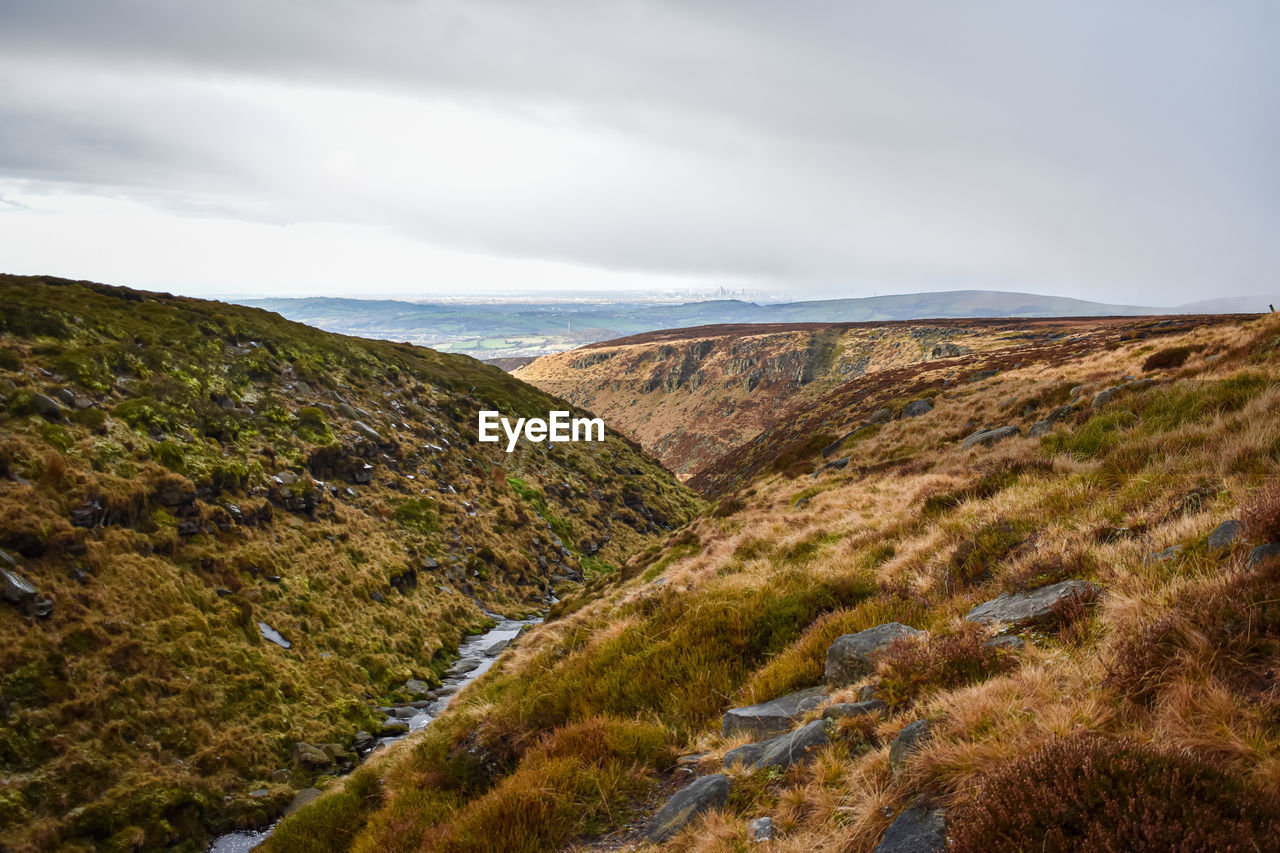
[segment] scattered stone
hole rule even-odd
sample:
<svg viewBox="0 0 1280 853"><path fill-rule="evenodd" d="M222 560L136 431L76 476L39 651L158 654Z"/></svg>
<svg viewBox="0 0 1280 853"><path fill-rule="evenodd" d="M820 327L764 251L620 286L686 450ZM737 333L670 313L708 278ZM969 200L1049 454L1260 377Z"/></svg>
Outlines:
<svg viewBox="0 0 1280 853"><path fill-rule="evenodd" d="M394 737L406 734L410 731L409 725L403 721L395 720L391 720L384 723L378 731L379 736L384 737Z"/></svg>
<svg viewBox="0 0 1280 853"><path fill-rule="evenodd" d="M292 644L273 628L264 622L258 622L257 625L263 638L279 646L284 649L290 649Z"/></svg>
<svg viewBox="0 0 1280 853"><path fill-rule="evenodd" d="M53 608L53 601L41 596L35 586L23 576L11 570L0 568L0 592L5 600L20 607L29 615L42 618L49 616Z"/></svg>
<svg viewBox="0 0 1280 853"><path fill-rule="evenodd" d="M941 853L947 848L944 813L939 810L916 809L907 810L901 813L888 828L873 853Z"/></svg>
<svg viewBox="0 0 1280 853"><path fill-rule="evenodd" d="M997 428L986 430L980 430L966 437L961 444L962 449L972 447L976 445L991 446L1001 441L1021 434L1021 429L1015 425L1006 425Z"/></svg>
<svg viewBox="0 0 1280 853"><path fill-rule="evenodd" d="M1099 408L1109 403L1121 390L1142 390L1157 384L1157 380L1149 379L1135 380L1131 377L1126 377L1129 381L1101 390L1094 395L1091 404L1092 408Z"/></svg>
<svg viewBox="0 0 1280 853"><path fill-rule="evenodd" d="M733 784L727 775L715 774L696 779L692 784L673 795L655 817L647 834L649 841L656 843L663 843L671 838L701 813L709 810L722 808L727 801Z"/></svg>
<svg viewBox="0 0 1280 853"><path fill-rule="evenodd" d="M892 418L892 411L886 407L878 410L871 414L867 421L867 425L879 425L889 422Z"/></svg>
<svg viewBox="0 0 1280 853"><path fill-rule="evenodd" d="M287 816L308 805L320 797L322 793L319 789L313 788L306 788L298 791L293 800L285 809L283 815Z"/></svg>
<svg viewBox="0 0 1280 853"><path fill-rule="evenodd" d="M985 642L983 645L988 648L1005 649L1014 651L1023 649L1026 645L1025 641L1019 636L1015 634L1001 634Z"/></svg>
<svg viewBox="0 0 1280 853"><path fill-rule="evenodd" d="M431 689L430 685L423 681L416 679L410 679L405 682L404 689L411 695L425 695L430 693Z"/></svg>
<svg viewBox="0 0 1280 853"><path fill-rule="evenodd" d="M932 400L928 398L923 398L909 403L905 406L902 413L904 417L914 417L929 413L933 410Z"/></svg>
<svg viewBox="0 0 1280 853"><path fill-rule="evenodd" d="M682 755L677 758L676 762L678 766L684 766L697 764L708 757L712 753L705 752L701 753L694 753Z"/></svg>
<svg viewBox="0 0 1280 853"><path fill-rule="evenodd" d="M971 383L978 382L993 377L999 373L999 370L995 369L983 369L975 372L969 376L968 381Z"/></svg>
<svg viewBox="0 0 1280 853"><path fill-rule="evenodd" d="M389 600L380 592L375 590L370 593L370 599L378 603L385 604Z"/></svg>
<svg viewBox="0 0 1280 853"><path fill-rule="evenodd" d="M359 752L364 752L373 748L376 744L376 739L373 735L366 731L360 730L355 733L353 737L352 747Z"/></svg>
<svg viewBox="0 0 1280 853"><path fill-rule="evenodd" d="M762 742L748 744L729 751L722 761L727 769L739 764L755 768L774 767L785 769L793 765L806 763L812 759L814 750L831 743L827 733L828 720L818 719L794 731Z"/></svg>
<svg viewBox="0 0 1280 853"><path fill-rule="evenodd" d="M321 746L297 741L293 753L293 759L296 764L313 770L329 767L332 763L332 759Z"/></svg>
<svg viewBox="0 0 1280 853"><path fill-rule="evenodd" d="M844 635L836 639L828 649L824 670L824 678L828 684L836 686L854 682L868 674L874 669L875 657L897 639L906 636L916 636L924 633L897 622L889 622L857 633Z"/></svg>
<svg viewBox="0 0 1280 853"><path fill-rule="evenodd" d="M941 342L933 346L929 354L929 358L933 359L955 357L972 354L973 350L967 347L950 342Z"/></svg>
<svg viewBox="0 0 1280 853"><path fill-rule="evenodd" d="M1183 551L1183 546L1179 545L1174 545L1152 554L1148 558L1150 562L1167 562L1172 560L1179 556Z"/></svg>
<svg viewBox="0 0 1280 853"><path fill-rule="evenodd" d="M63 419L62 406L56 399L38 392L31 392L26 408L26 413L39 415L49 420L59 421Z"/></svg>
<svg viewBox="0 0 1280 853"><path fill-rule="evenodd" d="M823 710L822 717L826 719L835 719L867 715L887 707L883 701L876 699L870 699L862 701L834 703Z"/></svg>
<svg viewBox="0 0 1280 853"><path fill-rule="evenodd" d="M270 792L266 787L249 792L248 796L252 798L263 799L268 797Z"/></svg>
<svg viewBox="0 0 1280 853"><path fill-rule="evenodd" d="M1280 543L1271 543L1258 546L1252 549L1249 554L1247 560L1247 568L1252 569L1274 558L1280 556Z"/></svg>
<svg viewBox="0 0 1280 853"><path fill-rule="evenodd" d="M771 818L766 816L749 821L748 826L747 836L749 842L764 842L773 840L773 824Z"/></svg>
<svg viewBox="0 0 1280 853"><path fill-rule="evenodd" d="M931 725L928 719L919 719L902 728L891 744L889 757L891 769L896 773L900 768L908 755L916 749L930 734Z"/></svg>
<svg viewBox="0 0 1280 853"><path fill-rule="evenodd" d="M291 771L285 768L281 768L272 772L271 777L271 781L282 784L288 782L291 777Z"/></svg>
<svg viewBox="0 0 1280 853"><path fill-rule="evenodd" d="M367 424L359 420L352 422L352 428L361 436L379 445L387 444L385 440L381 434Z"/></svg>
<svg viewBox="0 0 1280 853"><path fill-rule="evenodd" d="M1054 409L1044 418L1034 423L1028 430L1028 434L1034 437L1044 434L1050 431L1057 423L1076 411L1077 407L1071 404L1065 404Z"/></svg>
<svg viewBox="0 0 1280 853"><path fill-rule="evenodd" d="M1218 551L1230 549L1242 537L1242 524L1237 520L1228 520L1221 523L1207 536L1206 543L1208 549Z"/></svg>
<svg viewBox="0 0 1280 853"><path fill-rule="evenodd" d="M731 709L724 714L722 722L722 736L726 738L745 733L757 738L766 738L789 731L794 723L807 712L817 707L825 697L825 687L814 687L785 695L769 701L748 706Z"/></svg>
<svg viewBox="0 0 1280 853"><path fill-rule="evenodd" d="M1012 594L1006 593L974 607L965 617L967 621L990 625L1000 623L1018 627L1028 626L1046 620L1054 614L1056 605L1060 602L1077 595L1095 595L1098 587L1086 581L1073 579L1038 588L1029 592Z"/></svg>
<svg viewBox="0 0 1280 853"><path fill-rule="evenodd" d="M824 464L817 469L812 475L814 478L825 472L839 470L848 466L851 458L846 456Z"/></svg>

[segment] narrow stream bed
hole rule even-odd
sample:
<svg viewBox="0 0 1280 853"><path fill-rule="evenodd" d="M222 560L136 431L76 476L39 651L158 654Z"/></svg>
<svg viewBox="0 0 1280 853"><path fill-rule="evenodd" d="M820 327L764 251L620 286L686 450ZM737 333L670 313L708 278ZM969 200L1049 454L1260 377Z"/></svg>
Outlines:
<svg viewBox="0 0 1280 853"><path fill-rule="evenodd" d="M506 646L526 629L541 622L541 617L524 620L509 620L494 614L486 614L498 621L495 626L482 634L465 638L459 648L459 658L445 673L438 697L427 705L417 709L412 717L395 719L408 724L410 733L422 730L446 709L457 692L490 669ZM273 825L265 829L256 831L237 831L220 836L208 848L209 853L246 853L260 844L272 833ZM408 735L381 738L375 752Z"/></svg>

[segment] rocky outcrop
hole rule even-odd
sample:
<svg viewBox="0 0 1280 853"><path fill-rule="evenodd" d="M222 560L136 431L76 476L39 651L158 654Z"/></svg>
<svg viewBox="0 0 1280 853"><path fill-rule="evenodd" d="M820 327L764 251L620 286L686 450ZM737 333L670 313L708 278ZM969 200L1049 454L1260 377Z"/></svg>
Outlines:
<svg viewBox="0 0 1280 853"><path fill-rule="evenodd" d="M1206 540L1206 547L1212 551L1220 551L1230 549L1242 537L1242 524L1236 520L1228 520L1219 524L1208 536Z"/></svg>
<svg viewBox="0 0 1280 853"><path fill-rule="evenodd" d="M793 765L806 763L812 759L817 749L830 744L827 729L829 721L820 719L812 722L792 732L761 742L748 744L729 751L723 759L724 767L729 768L739 765L756 768L773 767L784 769Z"/></svg>
<svg viewBox="0 0 1280 853"><path fill-rule="evenodd" d="M962 450L979 445L988 447L1006 439L1020 435L1022 431L1017 425L1006 425L997 428L977 431L965 438L961 444Z"/></svg>
<svg viewBox="0 0 1280 853"><path fill-rule="evenodd" d="M828 649L824 670L824 678L829 685L837 686L852 683L873 671L876 656L896 640L902 637L919 635L923 632L897 622L889 622L857 633L844 635L836 639Z"/></svg>
<svg viewBox="0 0 1280 853"><path fill-rule="evenodd" d="M709 810L722 808L727 802L732 786L731 778L722 774L715 774L696 779L692 784L673 795L654 818L647 833L648 840L654 843L662 843L670 839L699 815Z"/></svg>
<svg viewBox="0 0 1280 853"><path fill-rule="evenodd" d="M873 853L940 853L947 848L944 812L937 810L930 810L915 808L902 812L888 828Z"/></svg>
<svg viewBox="0 0 1280 853"><path fill-rule="evenodd" d="M1076 596L1096 596L1098 591L1096 586L1086 581L1073 579L1038 588L1029 592L1012 594L1006 593L974 607L965 617L967 621L990 625L1001 624L1017 627L1029 626L1051 620L1062 602Z"/></svg>
<svg viewBox="0 0 1280 853"><path fill-rule="evenodd" d="M722 722L722 736L729 737L740 734L746 734L759 738L765 738L790 730L793 724L808 711L815 709L825 699L825 688L814 687L785 695L763 703L731 709L724 714Z"/></svg>

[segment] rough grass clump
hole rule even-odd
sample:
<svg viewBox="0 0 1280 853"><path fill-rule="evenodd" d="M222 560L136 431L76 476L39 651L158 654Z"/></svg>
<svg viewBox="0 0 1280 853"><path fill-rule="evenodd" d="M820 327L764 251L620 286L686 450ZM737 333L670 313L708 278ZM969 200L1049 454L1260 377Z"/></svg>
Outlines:
<svg viewBox="0 0 1280 853"><path fill-rule="evenodd" d="M438 514L433 502L425 498L414 498L405 500L398 504L393 512L393 516L398 523L407 530L424 535L429 535L438 529Z"/></svg>
<svg viewBox="0 0 1280 853"><path fill-rule="evenodd" d="M957 489L937 493L927 496L922 506L922 513L927 517L940 515L958 507L966 501L989 499L1012 485L1022 474L1030 472L1043 472L1051 470L1051 464L1043 460L1031 460L1014 462L1000 467L981 476Z"/></svg>
<svg viewBox="0 0 1280 853"><path fill-rule="evenodd" d="M1142 369L1147 372L1177 368L1182 366L1187 360L1193 351L1191 346L1174 346L1155 352L1144 361Z"/></svg>
<svg viewBox="0 0 1280 853"><path fill-rule="evenodd" d="M925 694L938 690L953 689L980 682L1014 666L1013 657L997 649L985 647L983 631L977 625L967 624L957 632L948 634L933 634L923 640L915 638L901 638L886 649L878 662L879 677L877 695L892 707L901 707L909 704Z"/></svg>
<svg viewBox="0 0 1280 853"><path fill-rule="evenodd" d="M1268 543L1280 541L1280 479L1275 479L1264 488L1258 491L1242 514L1242 519L1246 534L1253 542Z"/></svg>
<svg viewBox="0 0 1280 853"><path fill-rule="evenodd" d="M994 850L1020 850L1058 853L1086 850L1107 853L1164 853L1168 851L1254 851L1272 849L1280 832L1280 800L1249 789L1240 781L1187 754L1169 754L1130 742L1089 735L1058 740L1030 755L998 766L969 794L948 825L955 853L983 853Z"/></svg>
<svg viewBox="0 0 1280 853"><path fill-rule="evenodd" d="M960 544L949 560L944 583L948 589L962 589L990 577L997 565L1024 540L1026 531L1024 524L1001 520L980 527Z"/></svg>

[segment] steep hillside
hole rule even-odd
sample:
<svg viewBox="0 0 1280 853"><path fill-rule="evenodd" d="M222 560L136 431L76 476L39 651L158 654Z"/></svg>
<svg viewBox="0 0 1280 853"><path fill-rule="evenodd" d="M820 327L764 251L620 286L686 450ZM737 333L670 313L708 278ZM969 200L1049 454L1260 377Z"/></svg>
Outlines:
<svg viewBox="0 0 1280 853"><path fill-rule="evenodd" d="M847 386L855 398L891 375L884 372L906 367L914 378L921 362L938 362L930 375L939 382L972 372L976 365L1010 363L1023 350L1068 347L1078 352L1125 336L1223 320L1201 317L1170 321L1117 319L1015 320L963 320L846 324L780 324L717 326L661 331L601 343L541 358L514 371L517 377L601 415L685 479L717 466L731 448L745 446L777 425L809 423L809 413L837 387ZM757 450L767 457L773 442Z"/></svg>
<svg viewBox="0 0 1280 853"><path fill-rule="evenodd" d="M636 446L612 434L605 444L522 444L514 454L475 440L478 409L542 416L558 402L491 366L410 346L338 337L253 309L57 279L1 276L0 286L0 648L0 846L11 850L201 848L209 830L263 822L306 787L355 762L351 749L387 728L380 707L438 686L463 637L490 622L485 610L514 616L540 611L554 590L561 595L686 522L698 502ZM326 745L318 758L298 743Z"/></svg>
<svg viewBox="0 0 1280 853"><path fill-rule="evenodd" d="M870 425L834 444L797 446L788 435L761 441L780 464L750 466L710 513L563 602L427 730L279 826L269 848L282 851L328 851L336 838L353 851L641 850L752 850L751 834L772 835L771 851L932 850L951 838L953 850L1264 850L1280 836L1280 699L1275 688L1280 644L1280 320L1268 317L1117 336L1080 350L1064 346L977 380L934 384L932 366L900 368L876 402L900 413L927 387L932 405L889 420L832 403L823 426Z"/></svg>

